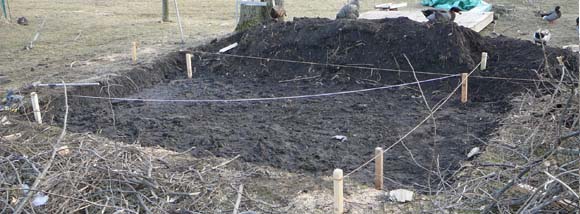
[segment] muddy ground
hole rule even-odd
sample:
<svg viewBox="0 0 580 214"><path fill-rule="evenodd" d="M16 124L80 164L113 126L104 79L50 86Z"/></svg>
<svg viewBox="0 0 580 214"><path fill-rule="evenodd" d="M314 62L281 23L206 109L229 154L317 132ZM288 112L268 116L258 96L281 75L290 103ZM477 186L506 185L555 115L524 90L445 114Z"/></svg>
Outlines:
<svg viewBox="0 0 580 214"><path fill-rule="evenodd" d="M87 111L72 115L74 121L68 124L76 131L97 131L103 135L128 142L135 142L149 146L159 145L173 150L182 151L195 147L191 154L198 156L208 156L233 157L239 154L244 161L257 162L295 172L304 171L323 174L337 167L349 171L366 161L372 154L374 148L378 146L388 147L413 127L429 113L414 87L409 89L398 89L328 98L290 101L220 104L207 104L114 102L115 123L104 108L94 113ZM465 155L476 143L469 135L484 137L496 127L494 111L482 111L478 108L493 109L493 104L477 105L474 111L467 111L455 98L451 105L438 114L438 119L447 125L440 124L434 146L433 138L434 132L431 126L421 127L404 142L409 151L399 146L386 154L386 173L388 177L406 185L425 184L425 171L416 165L410 157L411 152L420 165L429 168L433 148L440 153L440 164L443 169L453 169L458 161L464 159ZM363 87L349 86L334 86L316 87L310 82L294 84L258 84L248 81L211 80L204 79L159 85L132 96L136 98L193 99L227 99L245 97L283 96L358 89ZM345 135L349 139L343 142L331 139L335 135ZM431 105L442 99L443 95L430 96ZM367 181L371 178L368 171L359 175ZM425 93L433 93L432 89Z"/></svg>
<svg viewBox="0 0 580 214"><path fill-rule="evenodd" d="M469 104L460 104L458 93L436 114L437 128L430 124L419 127L401 144L386 153L385 175L388 187L412 186L420 191L427 189L429 173L436 162L444 177L453 172L471 149L487 138L498 126L497 121L512 107L507 101L521 92L538 86L525 81L500 81L481 78L487 76L511 78L539 79L557 73L555 56L563 56L567 65L576 65L576 60L570 52L547 47L548 70L542 48L529 42L500 37L496 39L485 38L467 29L453 25L438 25L431 27L402 18L373 21L336 21L325 19L304 19L260 27L189 50L194 53L195 79L187 80L184 76L183 53L172 53L155 67L136 71L107 88L77 91L72 94L150 99L205 100L292 96L354 90L411 82L415 80L403 56L407 55L416 70L433 74L417 74L420 80L467 72L476 67L482 50L490 53L489 70L482 72L476 72L470 83L471 97ZM334 168L343 168L347 173L368 160L376 146L388 147L426 117L429 112L416 85L400 88L319 98L262 102L233 102L203 103L89 100L85 98L72 97L73 108L69 122L70 129L77 132L95 132L117 140L149 146L159 145L175 151L189 151L197 157L214 156L231 158L238 155L244 160L296 172L327 174ZM422 84L428 106L433 106L447 96L459 83L458 77ZM248 59L210 53L235 41L241 44L229 54L313 62L325 62L333 65L315 66L310 64ZM362 172L352 175L359 181L366 182L372 180L372 167L366 167ZM349 139L343 142L331 139L335 135L345 135ZM154 78L150 88L139 82ZM342 67L356 65L364 68ZM435 185L440 181L430 180Z"/></svg>

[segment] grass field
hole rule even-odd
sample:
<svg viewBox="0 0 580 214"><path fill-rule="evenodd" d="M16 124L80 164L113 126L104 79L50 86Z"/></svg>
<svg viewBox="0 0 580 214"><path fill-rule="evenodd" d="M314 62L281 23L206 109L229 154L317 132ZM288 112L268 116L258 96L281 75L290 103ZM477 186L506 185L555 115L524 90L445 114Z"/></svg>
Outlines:
<svg viewBox="0 0 580 214"><path fill-rule="evenodd" d="M173 4L170 5L172 23L160 23L161 2L152 0L140 1L128 1L110 0L102 1L62 0L56 1L38 0L9 1L13 19L9 22L5 20L0 21L0 74L8 76L12 82L0 85L0 89L20 87L24 84L39 81L81 80L94 78L128 68L130 64L130 45L133 40L139 41L139 62L146 62L158 55L179 47L180 35ZM574 20L579 2L572 0L561 1L549 0L530 4L526 1L502 0L494 0L490 2L502 8L507 8L509 13L500 15L496 31L509 36L530 39L532 32L539 28L548 28L554 31L554 41L551 45L559 46L576 42ZM235 27L235 0L229 0L179 0L178 3L183 22L186 46L193 46L202 42L231 32ZM337 10L344 4L345 0L312 1L306 0L296 0L285 3L290 20L294 17L320 17L333 18ZM557 25L549 26L534 16L533 11L539 8L549 10L557 3L561 5L564 15ZM22 50L31 41L44 19L45 24L32 50ZM362 11L372 10L373 5L384 2L377 0L362 1ZM31 23L27 27L15 24L16 17L26 16ZM418 0L409 1L410 6L418 4Z"/></svg>
<svg viewBox="0 0 580 214"><path fill-rule="evenodd" d="M179 30L176 20L174 6L170 3L171 23L160 23L161 11L161 2L149 0L145 1L84 1L78 0L60 1L26 0L10 2L14 21L10 22L0 22L0 74L8 75L13 80L10 84L0 86L0 88L17 87L24 83L42 80L52 81L90 78L125 68L129 65L130 44L134 40L139 41L140 46L139 51L141 61L166 50L177 48L180 41ZM178 3L183 22L186 46L191 46L205 40L232 32L235 26L235 1L180 0ZM291 1L287 5L290 16L311 16L332 17L342 4L340 0L336 0L313 4L308 1ZM44 27L32 50L22 50L31 40L44 19L46 19ZM22 26L15 24L15 18L22 16L28 17L30 26Z"/></svg>

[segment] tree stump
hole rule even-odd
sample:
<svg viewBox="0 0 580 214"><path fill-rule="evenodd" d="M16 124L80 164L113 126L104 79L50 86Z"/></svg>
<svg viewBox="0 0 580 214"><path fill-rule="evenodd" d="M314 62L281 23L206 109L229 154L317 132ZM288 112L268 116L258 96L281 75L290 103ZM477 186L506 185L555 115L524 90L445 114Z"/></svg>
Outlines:
<svg viewBox="0 0 580 214"><path fill-rule="evenodd" d="M240 7L240 15L238 23L236 27L235 31L242 31L257 25L266 23L274 21L270 15L270 12L274 6L283 7L284 0L275 0L274 5L272 0L261 0L260 2L266 2L265 6L259 5L258 6L258 2L249 2L241 3L239 9Z"/></svg>

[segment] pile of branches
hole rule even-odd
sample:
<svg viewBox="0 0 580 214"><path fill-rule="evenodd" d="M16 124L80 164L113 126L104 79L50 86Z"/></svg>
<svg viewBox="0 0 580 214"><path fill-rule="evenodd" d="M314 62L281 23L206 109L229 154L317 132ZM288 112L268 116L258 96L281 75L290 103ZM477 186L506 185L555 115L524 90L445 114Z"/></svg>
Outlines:
<svg viewBox="0 0 580 214"><path fill-rule="evenodd" d="M569 213L580 210L580 172L580 122L578 116L580 112L580 95L576 93L578 84L566 84L579 78L563 67L557 69L561 75L542 79L536 83L536 90L532 89L522 96L513 99L513 111L508 113L509 117L502 120L500 128L491 140L485 141L474 136L470 137L480 142L485 151L476 159L464 162L461 167L447 183L442 182L437 193L439 200L433 200L434 210L453 210L472 211L484 213Z"/></svg>
<svg viewBox="0 0 580 214"><path fill-rule="evenodd" d="M160 153L152 149L146 149L133 145L105 142L84 134L71 135L70 140L56 148L56 156L51 159L52 145L50 140L35 143L18 141L4 141L0 148L0 213L36 212L51 213L158 213L162 211L193 210L203 210L215 203L208 194L219 187L218 176L209 177L200 171L205 167L201 161L192 159L187 160L169 152ZM42 197L49 199L43 204Z"/></svg>
<svg viewBox="0 0 580 214"><path fill-rule="evenodd" d="M0 132L0 213L207 213L230 212L239 206L239 210L268 209L267 203L251 199L252 195L248 191L238 192L238 185L257 173L231 159L225 161L214 158L196 159L187 152L179 153L156 148L147 148L132 144L114 142L88 134L69 134L58 136L60 128L50 127L38 131L39 126L23 123L23 127L37 129L8 136L6 129ZM234 204L243 195L243 203ZM245 169L230 169L238 166ZM20 127L12 130L24 130Z"/></svg>

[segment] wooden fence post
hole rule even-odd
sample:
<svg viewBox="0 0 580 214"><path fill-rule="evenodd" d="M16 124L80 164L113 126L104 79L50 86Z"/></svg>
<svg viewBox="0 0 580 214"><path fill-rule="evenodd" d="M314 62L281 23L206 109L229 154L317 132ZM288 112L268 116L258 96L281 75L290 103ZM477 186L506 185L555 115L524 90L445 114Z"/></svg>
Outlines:
<svg viewBox="0 0 580 214"><path fill-rule="evenodd" d="M340 169L335 169L333 173L334 196L334 200L335 214L343 214L344 212L344 208L343 187L343 171Z"/></svg>
<svg viewBox="0 0 580 214"><path fill-rule="evenodd" d="M375 188L378 190L382 190L383 188L383 159L384 161L383 154L383 150L381 147L377 147L375 150Z"/></svg>
<svg viewBox="0 0 580 214"><path fill-rule="evenodd" d="M461 95L461 101L462 103L466 103L468 100L468 74L466 73L462 73L461 76L461 88L462 86Z"/></svg>
<svg viewBox="0 0 580 214"><path fill-rule="evenodd" d="M134 41L132 43L132 62L133 64L137 64L137 43L138 42Z"/></svg>
<svg viewBox="0 0 580 214"><path fill-rule="evenodd" d="M162 0L162 22L169 22L169 15L168 0Z"/></svg>
<svg viewBox="0 0 580 214"><path fill-rule="evenodd" d="M486 52L482 52L481 60L480 69L481 70L486 70L487 66L488 53Z"/></svg>
<svg viewBox="0 0 580 214"><path fill-rule="evenodd" d="M192 63L191 58L192 60L192 54L188 53L187 52L186 57L187 74L187 75L190 80L192 77Z"/></svg>
<svg viewBox="0 0 580 214"><path fill-rule="evenodd" d="M36 92L32 92L31 95L31 99L33 110L34 115L35 119L38 124L42 124L42 119L40 109L38 96Z"/></svg>

